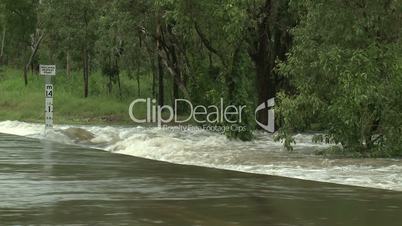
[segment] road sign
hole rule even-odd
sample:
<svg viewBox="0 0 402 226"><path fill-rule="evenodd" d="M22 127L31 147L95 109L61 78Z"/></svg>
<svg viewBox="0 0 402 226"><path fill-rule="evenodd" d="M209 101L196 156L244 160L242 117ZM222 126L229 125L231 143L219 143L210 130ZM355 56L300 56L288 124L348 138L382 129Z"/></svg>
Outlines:
<svg viewBox="0 0 402 226"><path fill-rule="evenodd" d="M48 128L52 128L53 126L53 85L51 84L45 84L45 127Z"/></svg>
<svg viewBox="0 0 402 226"><path fill-rule="evenodd" d="M40 74L45 76L45 128L52 128L53 126L53 95L54 95L53 91L52 76L56 76L56 66L54 65L40 65Z"/></svg>
<svg viewBox="0 0 402 226"><path fill-rule="evenodd" d="M56 66L54 65L40 65L40 74L42 75L55 76L56 74Z"/></svg>

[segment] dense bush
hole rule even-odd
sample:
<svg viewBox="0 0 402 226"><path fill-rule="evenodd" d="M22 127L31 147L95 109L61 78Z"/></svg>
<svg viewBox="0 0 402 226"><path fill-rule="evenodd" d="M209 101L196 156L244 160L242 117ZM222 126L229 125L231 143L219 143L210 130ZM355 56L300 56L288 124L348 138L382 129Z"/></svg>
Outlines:
<svg viewBox="0 0 402 226"><path fill-rule="evenodd" d="M288 61L281 64L280 71L290 78L293 84L299 92L299 96L288 96L282 93L280 111L283 125L278 138L286 139L288 147L291 143L291 132L308 129L317 122L324 132L318 139L340 144L347 150L362 152L380 153L387 155L401 155L402 115L401 93L402 81L401 55L402 51L400 26L402 22L401 13L402 5L401 1L354 1L306 0L297 2L294 6L300 12L300 23L294 30L294 46L289 55Z"/></svg>

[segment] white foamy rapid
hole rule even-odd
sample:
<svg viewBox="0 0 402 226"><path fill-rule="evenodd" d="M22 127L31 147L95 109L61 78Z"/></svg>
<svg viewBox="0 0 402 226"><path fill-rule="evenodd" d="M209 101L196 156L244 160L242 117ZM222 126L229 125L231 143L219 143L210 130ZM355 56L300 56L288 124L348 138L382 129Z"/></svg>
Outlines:
<svg viewBox="0 0 402 226"><path fill-rule="evenodd" d="M395 159L328 159L314 155L314 151L328 146L321 144L315 144L311 142L312 135L299 135L295 137L297 142L294 152L288 152L282 149L282 144L273 141L272 136L265 134L257 134L257 139L251 142L230 141L225 136L201 130L183 130L175 128L165 129L150 127L138 127L132 128L118 127L83 126L79 127L92 133L95 137L85 141L73 138L62 131L75 126L56 126L54 131L44 136L44 124L34 124L15 121L0 122L0 133L5 133L42 139L48 139L62 143L83 145L121 154L174 163L209 167L253 173L282 176L286 177L317 181L402 191L402 161Z"/></svg>

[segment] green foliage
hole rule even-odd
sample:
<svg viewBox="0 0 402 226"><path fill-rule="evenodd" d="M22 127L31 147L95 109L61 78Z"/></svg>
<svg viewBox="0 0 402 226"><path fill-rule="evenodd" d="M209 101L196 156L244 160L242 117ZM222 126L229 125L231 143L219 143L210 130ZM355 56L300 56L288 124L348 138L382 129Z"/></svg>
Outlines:
<svg viewBox="0 0 402 226"><path fill-rule="evenodd" d="M226 103L249 106L249 112L244 112L242 123L234 126L244 126L245 131L228 131L227 137L249 141L255 128L253 107L276 95L279 130L277 139L282 139L286 147L291 149L293 143L292 134L309 130L318 130L323 133L314 140L341 144L343 152L352 151L362 155L379 156L401 155L402 145L402 103L399 99L402 91L401 1L365 0L336 1L326 0L242 0L184 0L116 0L106 1L84 0L59 1L51 0L1 0L0 5L0 30L5 38L3 65L24 68L33 46L32 36L43 31L46 35L32 64L34 75L39 63L57 64L58 71L72 71L71 76L58 75L55 82L59 85L59 98L68 104L60 108L64 115L78 115L77 110L83 111L84 118L89 118L93 115L125 114L129 102L135 97L159 97L166 104L173 104L175 98L189 98L196 105L209 105L219 103L221 97ZM33 83L17 95L11 88L22 89L22 84L17 84L18 71L8 71L0 83L2 94L0 104L9 112L14 108L26 108L28 113L9 117L19 119L40 117L34 112L41 107L32 104L41 91L39 79L32 75L29 79ZM82 98L78 88L86 84L80 75L81 70L87 80L89 71L89 102ZM265 112L258 112L258 119L266 120ZM98 107L103 102L111 107ZM99 114L90 111L93 107Z"/></svg>
<svg viewBox="0 0 402 226"><path fill-rule="evenodd" d="M325 0L315 1L305 0L293 5L299 8L301 22L294 31L294 47L290 53L288 61L281 64L280 71L289 77L300 93L296 97L281 95L281 103L280 110L283 127L278 138L287 140L286 145L290 144L289 138L291 133L308 129L315 123L319 123L325 132L319 139L325 141L340 144L347 150L362 152L373 151L381 151L386 154L401 154L402 147L400 140L401 125L400 114L402 110L398 96L401 84L401 31L398 25L402 23L400 15L402 3L398 1L333 1Z"/></svg>
<svg viewBox="0 0 402 226"><path fill-rule="evenodd" d="M40 63L57 64L58 71L62 69L75 72L64 82L68 83L75 82L66 87L80 87L77 72L84 71L84 78L87 79L87 61L91 71L89 93L91 97L99 97L107 94L116 96L124 100L126 95L136 88L138 92L151 81L150 89L144 91L151 97L166 95L164 103L173 104L174 98L189 98L195 104L211 105L218 102L223 97L226 103L249 106L249 112L244 112L242 124L247 131L228 133L228 137L250 140L255 126L252 106L256 105L256 90L255 86L256 68L249 55L249 51L252 40L258 40L261 34L254 33L258 28L259 13L265 18L270 12L265 11L270 1L263 0L253 1L238 1L234 0L214 1L207 0L197 1L160 0L154 1L138 0L104 1L84 0L60 1L46 0L29 2L21 0L14 7L23 8L26 15L34 18L23 36L14 43L30 50L30 37L38 28L46 34L38 53L33 60L33 70ZM163 87L165 91L158 89L158 76L163 74L165 78ZM15 54L15 46L7 46L7 50ZM266 62L269 57L261 56L263 64L274 62ZM271 6L277 9L279 1L274 1ZM24 66L25 60L12 65ZM287 8L287 0L279 8ZM96 71L103 71L104 77L100 76ZM13 17L0 13L5 18ZM31 52L25 51L25 55ZM273 27L275 22L271 22Z"/></svg>

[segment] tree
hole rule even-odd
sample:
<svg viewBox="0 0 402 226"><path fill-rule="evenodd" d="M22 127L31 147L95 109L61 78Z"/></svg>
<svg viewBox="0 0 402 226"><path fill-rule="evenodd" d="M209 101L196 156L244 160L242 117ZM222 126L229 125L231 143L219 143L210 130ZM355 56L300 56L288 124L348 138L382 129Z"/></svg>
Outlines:
<svg viewBox="0 0 402 226"><path fill-rule="evenodd" d="M26 0L10 1L12 0L5 0L0 4L3 12L3 31L1 49L1 58L4 58L4 53L6 37L6 30L9 35L10 44L8 45L9 49L16 48L25 50L27 49L30 51L23 51L23 55L21 57L21 53L13 51L12 53L15 54L15 58L22 59L21 61L24 66L24 72L23 76L25 85L29 84L26 72L35 56L40 43L40 39L36 39L36 35L42 31L38 30L37 15L37 11L38 1Z"/></svg>
<svg viewBox="0 0 402 226"><path fill-rule="evenodd" d="M212 103L223 97L231 104L244 105L252 106L254 102L254 95L251 90L249 81L254 81L250 77L252 74L251 62L247 54L247 31L248 19L246 10L247 2L239 1L226 0L221 2L209 1L193 1L182 3L181 8L182 14L186 16L185 22L191 23L195 34L204 49L208 52L207 58L200 62L208 62L208 57L212 68L217 74L217 75L222 82L220 87L215 87L213 91ZM251 112L246 112L238 126L243 126L247 128L246 131L228 131L227 135L232 138L239 138L243 140L250 140L252 137L252 132L254 125Z"/></svg>
<svg viewBox="0 0 402 226"><path fill-rule="evenodd" d="M72 54L81 61L83 77L84 97L88 97L89 91L89 78L91 63L90 59L94 54L94 45L97 37L96 34L96 18L98 6L94 0L86 0L58 1L48 0L42 2L44 8L42 16L44 21L46 21L46 25L47 30L52 30L54 37L58 37L59 42L57 46L61 47L61 51L64 51L66 56L67 68L70 68L70 58ZM75 48L77 50L72 52Z"/></svg>
<svg viewBox="0 0 402 226"><path fill-rule="evenodd" d="M402 3L398 1L382 1L378 0L368 1L335 1L323 0L317 1L305 0L292 3L299 13L301 21L294 31L295 43L288 60L281 65L281 72L288 76L297 89L300 95L296 96L281 95L281 110L284 126L281 130L279 137L287 140L286 144L290 144L292 132L306 130L318 123L320 128L326 132L317 139L342 145L344 149L364 153L372 151L378 151L387 154L400 152L401 148L400 136L401 130L400 118L402 109L397 96L402 74L400 65L401 45L401 16Z"/></svg>
<svg viewBox="0 0 402 226"><path fill-rule="evenodd" d="M285 60L291 45L291 39L290 30L295 24L293 17L289 9L289 1L279 0L262 0L258 1L249 1L247 8L247 15L249 23L248 28L248 53L255 67L257 98L257 104L265 103L270 99L276 97L276 92L287 88L280 84L284 79L276 70L278 60ZM267 107L257 113L257 120L266 125L268 121L268 105Z"/></svg>

